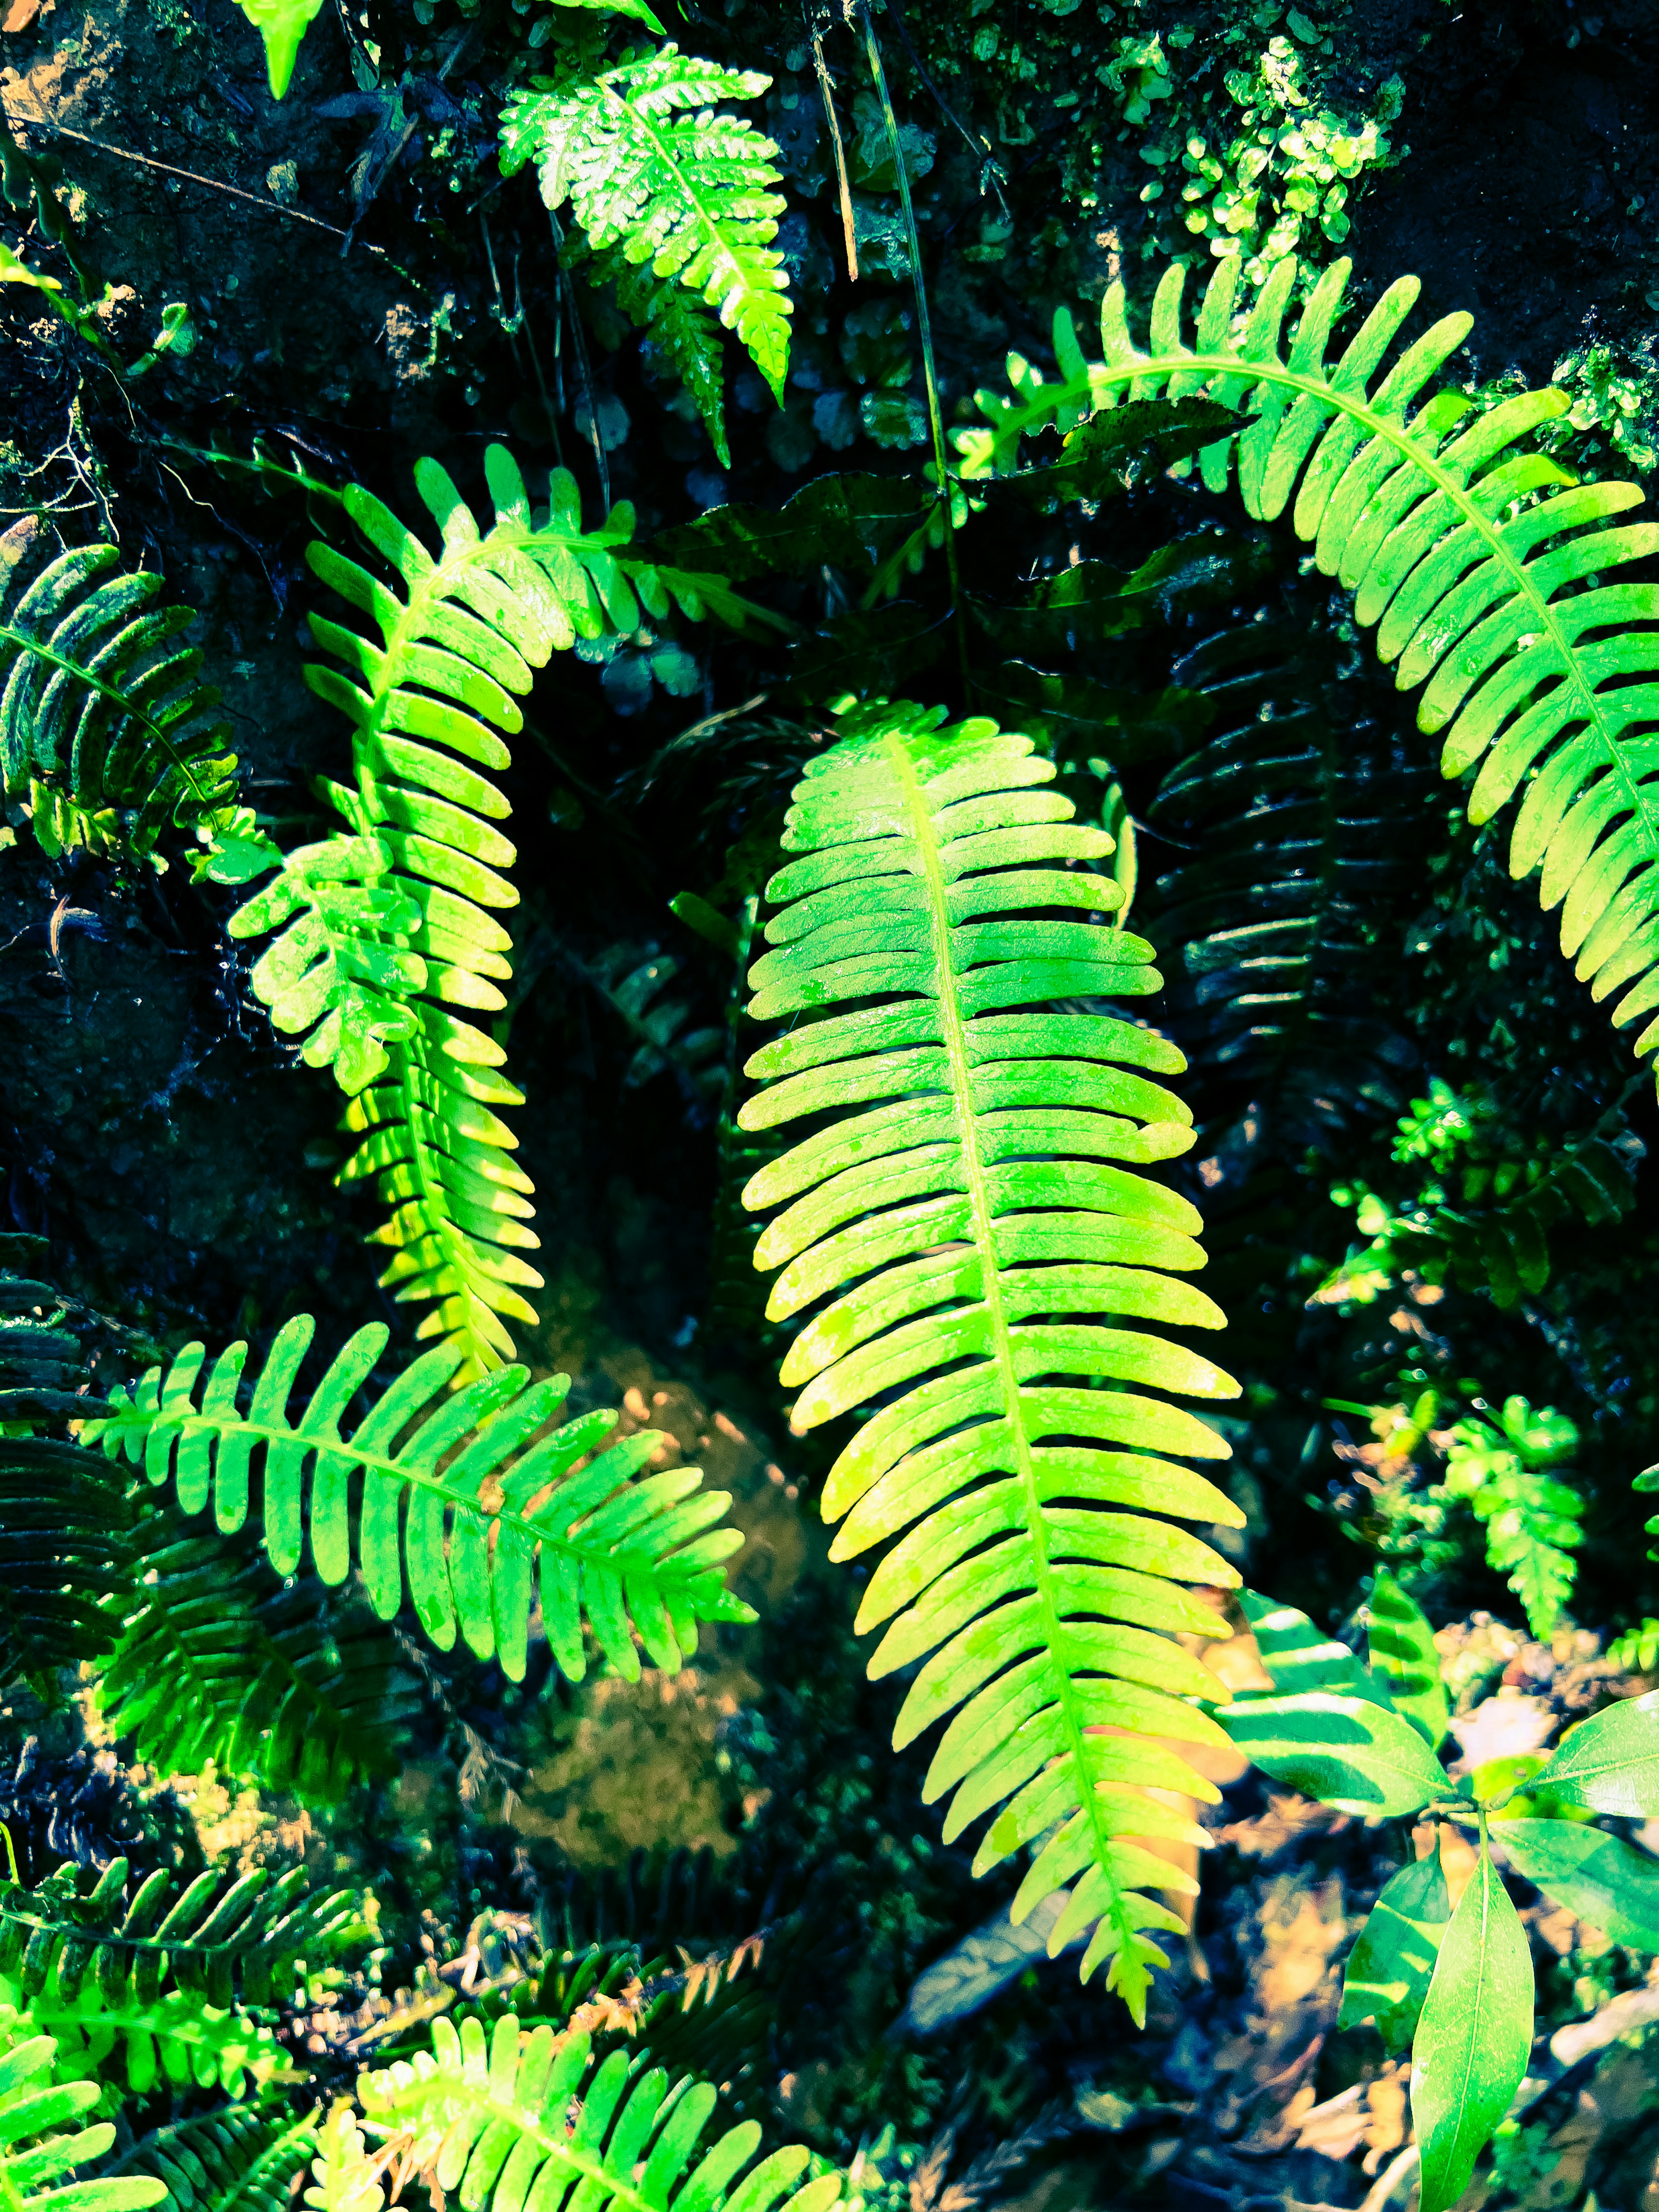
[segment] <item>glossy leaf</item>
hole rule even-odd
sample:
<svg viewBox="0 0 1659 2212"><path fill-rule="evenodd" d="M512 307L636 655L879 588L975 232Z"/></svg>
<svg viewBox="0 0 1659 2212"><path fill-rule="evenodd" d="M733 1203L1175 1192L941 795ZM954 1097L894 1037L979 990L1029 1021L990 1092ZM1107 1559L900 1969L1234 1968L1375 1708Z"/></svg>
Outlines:
<svg viewBox="0 0 1659 2212"><path fill-rule="evenodd" d="M1560 1801L1621 1818L1646 1819L1659 1814L1659 1691L1610 1706L1571 1729L1549 1764L1536 1778L1536 1789Z"/></svg>
<svg viewBox="0 0 1659 2212"><path fill-rule="evenodd" d="M1345 1972L1339 2027L1343 2029L1373 2019L1389 2052L1397 2054L1410 2047L1452 1908L1437 1850L1394 1874L1382 1889L1350 1955Z"/></svg>
<svg viewBox="0 0 1659 2212"><path fill-rule="evenodd" d="M1364 1698L1328 1691L1310 1691L1286 1697L1241 1697L1222 1717L1231 1741L1265 1771L1309 1796L1356 1814L1405 1815L1450 1794L1450 1784L1419 1730L1399 1714Z"/></svg>
<svg viewBox="0 0 1659 2212"><path fill-rule="evenodd" d="M1659 1862L1620 1838L1569 1820L1544 1819L1499 1819L1493 1823L1492 1839L1517 1870L1551 1898L1613 1942L1659 1954Z"/></svg>
<svg viewBox="0 0 1659 2212"><path fill-rule="evenodd" d="M1450 1710L1431 1629L1425 1613L1385 1567L1376 1573L1367 1607L1369 1657L1371 1671L1387 1683L1395 1708L1418 1728L1431 1748L1437 1748L1446 1735Z"/></svg>
<svg viewBox="0 0 1659 2212"><path fill-rule="evenodd" d="M1443 1938L1413 2048L1412 2110L1421 2158L1420 2212L1447 2212L1468 2187L1477 2157L1507 2112L1525 2071L1533 2039L1534 1989L1531 1954L1525 1930L1487 1852L1484 1849Z"/></svg>
<svg viewBox="0 0 1659 2212"><path fill-rule="evenodd" d="M945 1838L991 1814L976 1869L1048 1838L1013 1903L1017 1922L1064 1884L1074 1885L1049 1947L1092 1929L1082 1971L1111 1960L1110 1981L1139 2011L1159 1952L1142 1931L1182 1924L1145 1892L1179 1883L1135 1838L1196 1832L1189 1821L1140 1794L1150 1784L1206 1799L1215 1793L1167 1744L1225 1741L1191 1699L1217 1688L1170 1632L1221 1633L1218 1616L1177 1585L1237 1580L1218 1553L1159 1515L1237 1523L1239 1509L1181 1460L1224 1458L1223 1440L1170 1397L1231 1395L1236 1383L1145 1324L1220 1325L1219 1311L1173 1275L1202 1265L1194 1210L1144 1170L1189 1146L1187 1110L1153 1076L1179 1070L1179 1057L1154 1034L1103 1012L1049 1011L1054 999L1091 1005L1156 988L1144 942L1098 923L1121 903L1119 886L1085 865L1110 850L1104 832L1079 823L1028 739L900 702L851 710L796 788L782 842L793 858L769 885L769 951L750 969L753 1017L788 1024L748 1066L767 1085L739 1115L751 1131L810 1115L814 1132L752 1177L744 1202L771 1215L754 1256L778 1274L767 1313L775 1322L811 1312L782 1367L798 1428L861 1413L823 1488L836 1559L890 1545L866 1589L859 1628L890 1623L870 1668L879 1677L915 1664L895 1741L948 1720L924 1789L929 1800L954 1790Z"/></svg>

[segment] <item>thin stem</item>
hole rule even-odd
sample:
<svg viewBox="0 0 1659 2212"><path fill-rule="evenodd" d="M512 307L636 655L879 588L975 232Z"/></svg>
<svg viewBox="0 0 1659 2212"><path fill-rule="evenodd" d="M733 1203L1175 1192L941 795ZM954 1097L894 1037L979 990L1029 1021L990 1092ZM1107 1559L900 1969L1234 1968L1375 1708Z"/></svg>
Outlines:
<svg viewBox="0 0 1659 2212"><path fill-rule="evenodd" d="M871 74L881 103L904 217L917 309L918 329L943 527L949 589L957 645L959 670L967 705L975 703L968 653L967 632L956 556L952 508L952 485L939 401L927 300L921 259L920 242L900 136L867 0L860 0Z"/></svg>
<svg viewBox="0 0 1659 2212"><path fill-rule="evenodd" d="M831 84L823 56L821 36L814 33L812 41L815 66L825 114L829 123L834 151L842 219L845 248L849 281L857 282L858 273L855 223L842 139L834 104Z"/></svg>

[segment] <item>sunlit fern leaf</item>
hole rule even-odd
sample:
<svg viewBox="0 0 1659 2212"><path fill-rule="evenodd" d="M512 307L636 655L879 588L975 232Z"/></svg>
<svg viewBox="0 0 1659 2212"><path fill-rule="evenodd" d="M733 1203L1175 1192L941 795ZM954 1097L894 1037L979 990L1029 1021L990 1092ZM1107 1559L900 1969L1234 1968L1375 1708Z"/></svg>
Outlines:
<svg viewBox="0 0 1659 2212"><path fill-rule="evenodd" d="M545 204L556 211L568 198L597 256L615 246L639 273L628 310L639 321L647 268L659 284L689 288L741 340L781 404L788 359L791 304L783 254L770 245L785 208L775 144L745 119L717 110L718 100L756 99L771 79L682 53L672 41L593 75L562 83L544 80L516 94L501 118L501 168L510 175L534 159ZM690 386L723 450L722 416L708 406L705 389L719 377L718 362L702 367ZM665 307L651 316L661 328L678 330L696 365L707 362L703 348L684 317Z"/></svg>
<svg viewBox="0 0 1659 2212"><path fill-rule="evenodd" d="M130 1601L110 1607L121 1626L119 1644L99 1677L96 1695L112 1735L133 1738L137 1757L164 1772L198 1773L211 1761L223 1774L251 1773L271 1790L298 1790L310 1803L336 1800L362 1778L396 1772L402 1739L420 1702L419 1685L400 1661L389 1632L309 1577L284 1581L250 1542L191 1533L174 1510L144 1519L137 1531L137 1589Z"/></svg>
<svg viewBox="0 0 1659 2212"><path fill-rule="evenodd" d="M640 1677L635 1632L655 1665L674 1673L696 1651L701 1620L747 1622L754 1614L724 1589L719 1565L743 1543L740 1531L719 1524L729 1495L702 1492L697 1469L644 1473L661 1438L646 1431L599 1451L617 1416L595 1410L544 1436L569 1389L565 1375L530 1384L522 1367L501 1368L450 1395L464 1351L452 1341L415 1359L343 1437L340 1420L385 1348L388 1332L379 1323L359 1330L337 1353L295 1417L287 1408L314 1325L301 1315L277 1333L246 1413L236 1404L248 1347L233 1344L207 1370L202 1345L186 1346L166 1373L152 1369L132 1393L112 1392L108 1410L84 1431L87 1442L142 1462L153 1485L175 1479L179 1507L233 1534L248 1521L258 1455L264 1547L278 1574L293 1575L307 1551L321 1582L336 1588L356 1565L377 1615L392 1620L408 1593L426 1633L444 1650L460 1635L479 1658L495 1657L510 1680L523 1680L533 1601L558 1665L574 1680L585 1673L584 1620L609 1661L631 1680Z"/></svg>
<svg viewBox="0 0 1659 2212"><path fill-rule="evenodd" d="M349 2100L341 2100L330 2112L318 2136L317 2154L312 2163L312 2180L303 2191L303 2203L313 2212L379 2212L386 2201L383 2181L386 2160L369 2152Z"/></svg>
<svg viewBox="0 0 1659 2212"><path fill-rule="evenodd" d="M620 506L600 530L583 533L574 479L554 471L547 511L535 514L511 455L492 446L484 458L495 521L483 532L443 470L428 459L416 465L416 489L442 536L436 556L375 497L355 484L343 496L375 568L317 543L307 556L317 574L374 623L380 641L314 614L312 636L351 672L313 662L304 672L311 690L347 714L354 727L352 780L325 787L351 833L297 849L231 921L231 934L244 938L283 932L254 964L250 980L279 1030L302 1036L307 1063L331 1066L351 1100L345 1127L362 1139L337 1179L373 1179L392 1216L373 1237L392 1253L381 1280L401 1301L434 1304L417 1334L459 1345L463 1382L514 1356L508 1321L536 1322L526 1295L543 1280L523 1255L537 1248L530 1181L511 1157L519 1141L498 1110L523 1103L494 1036L468 1016L503 1012L513 940L496 914L516 904L513 847L499 827L511 808L491 776L511 764L505 738L523 726L517 701L553 653L609 629L632 631L647 611L666 615L671 590L647 563L616 557L632 534L632 510Z"/></svg>
<svg viewBox="0 0 1659 2212"><path fill-rule="evenodd" d="M1152 1392L1225 1397L1238 1387L1206 1359L1133 1324L1220 1327L1214 1304L1170 1274L1202 1266L1195 1210L1141 1169L1191 1145L1188 1110L1152 1075L1178 1073L1182 1056L1154 1032L1105 1012L1047 1009L1157 989L1146 942L1104 925L1121 894L1084 863L1106 854L1105 833L1078 823L1027 738L902 702L854 709L798 787L782 843L798 854L769 884L771 951L751 969L756 1019L799 1021L748 1063L771 1086L743 1107L745 1127L834 1115L752 1182L745 1201L776 1212L756 1249L757 1266L781 1268L768 1312L780 1321L828 1299L796 1339L782 1370L800 1428L858 1410L865 1418L825 1481L824 1516L842 1522L831 1556L848 1559L905 1531L869 1580L857 1626L892 1621L869 1670L880 1677L921 1661L896 1724L899 1746L952 1714L924 1787L929 1800L955 1789L945 1838L993 1813L977 1869L1048 1836L1015 1902L1016 1917L1074 1881L1050 1948L1092 1927L1084 1974L1110 1958L1110 1981L1139 2015L1158 1950L1143 1931L1183 1924L1145 1891L1182 1886L1138 1838L1194 1833L1147 1786L1211 1797L1212 1788L1159 1739L1213 1744L1222 1732L1188 1699L1216 1686L1171 1632L1219 1633L1217 1614L1176 1584L1238 1580L1212 1548L1150 1513L1238 1524L1238 1509L1179 1459L1229 1456L1214 1430Z"/></svg>
<svg viewBox="0 0 1659 2212"><path fill-rule="evenodd" d="M684 2075L672 2084L663 2069L643 2070L635 2048L616 2050L589 2075L590 2039L585 2033L559 2034L546 2024L526 2033L510 2013L488 2030L477 2020L434 2022L430 2049L359 2077L357 2089L368 2134L408 2143L407 2165L477 2212L507 2212L526 2204L561 2203L574 2187L585 2212L823 2212L840 2193L841 2177L832 2173L788 2195L810 2164L805 2148L787 2147L750 2166L763 2135L759 2124L748 2120L726 2131L699 2155L699 2142L717 2106L714 2086Z"/></svg>
<svg viewBox="0 0 1659 2212"><path fill-rule="evenodd" d="M105 2120L83 2128L79 2124L100 2100L97 2082L66 2078L59 2065L57 2040L10 2006L0 2005L0 2201L9 2212L140 2212L165 2200L167 2185L154 2175L137 2174L76 2179L77 2172L101 2160L115 2141L115 2127Z"/></svg>
<svg viewBox="0 0 1659 2212"><path fill-rule="evenodd" d="M201 652L174 642L196 617L190 608L155 605L163 584L153 571L123 572L115 546L97 544L63 553L39 573L9 607L0 587L0 775L7 798L27 805L37 839L50 856L77 845L107 854L149 852L167 829L208 823L234 803L235 756L223 751L230 726L216 714L220 695L198 681ZM0 572L8 586L19 571Z"/></svg>
<svg viewBox="0 0 1659 2212"><path fill-rule="evenodd" d="M1171 268L1158 284L1145 350L1130 338L1121 285L1109 289L1101 307L1104 360L1088 361L1064 310L1054 325L1060 376L1052 383L1012 356L1013 398L978 395L990 426L958 435L968 474L1011 467L1022 434L1054 423L1066 429L1120 400L1203 393L1249 416L1239 434L1206 450L1201 472L1214 490L1234 476L1247 510L1263 520L1287 513L1322 569L1354 593L1354 611L1402 690L1421 686L1418 726L1443 735L1441 768L1450 777L1480 768L1468 801L1471 821L1484 823L1524 791L1510 836L1510 870L1518 878L1539 870L1543 908L1562 907L1561 947L1621 1026L1644 1019L1637 1054L1659 1052L1659 784L1651 736L1659 710L1659 585L1611 580L1612 573L1659 551L1659 526L1613 524L1642 499L1632 484L1578 484L1550 458L1518 449L1521 440L1571 404L1561 386L1517 395L1480 414L1455 390L1419 399L1472 326L1467 313L1445 316L1383 369L1385 356L1419 295L1418 279L1401 278L1382 295L1334 362L1326 360L1351 264L1337 261L1315 283L1287 350L1279 332L1296 283L1293 260L1276 264L1241 330L1232 327L1238 261L1222 259L1210 281L1190 344L1182 332L1182 267Z"/></svg>
<svg viewBox="0 0 1659 2212"><path fill-rule="evenodd" d="M164 2185L174 2212L289 2212L292 2180L319 2147L314 2114L298 2118L283 2104L263 2105L221 2104L155 2129L110 2160L104 2170L108 2176L151 2175Z"/></svg>

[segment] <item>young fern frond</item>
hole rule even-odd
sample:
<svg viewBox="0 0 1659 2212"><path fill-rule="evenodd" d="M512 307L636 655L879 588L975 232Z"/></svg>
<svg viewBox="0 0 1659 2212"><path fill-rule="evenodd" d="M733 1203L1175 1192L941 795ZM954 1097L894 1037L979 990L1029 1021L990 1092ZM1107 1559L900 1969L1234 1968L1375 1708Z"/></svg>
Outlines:
<svg viewBox="0 0 1659 2212"><path fill-rule="evenodd" d="M685 287L735 332L781 404L792 309L783 254L770 245L785 208L775 144L745 119L716 111L716 101L757 98L772 80L680 52L672 41L650 52L629 54L615 67L561 84L545 81L517 94L501 118L501 169L509 176L534 159L545 204L556 211L568 198L595 252L595 281L611 273L607 250L617 247L638 276L625 289L623 304L681 369L707 420L722 464L729 465L720 397L718 354L710 358L701 317L667 303L650 304L646 270L659 287Z"/></svg>
<svg viewBox="0 0 1659 2212"><path fill-rule="evenodd" d="M1121 893L1088 866L1111 848L1104 832L1078 824L1028 738L904 703L855 708L798 786L782 842L799 854L769 885L770 951L750 970L757 1020L811 1015L757 1053L747 1071L770 1085L741 1109L745 1127L834 1115L750 1182L746 1203L777 1211L756 1247L757 1266L781 1268L768 1311L778 1322L828 1300L797 1337L782 1369L798 1427L869 1410L825 1481L824 1516L843 1521L831 1555L848 1559L905 1531L869 1580L857 1626L892 1622L869 1668L878 1677L923 1660L898 1717L898 1746L950 1715L924 1793L954 1791L945 1838L992 1812L976 1871L1048 1835L1014 1904L1016 1919L1075 1880L1050 1950L1092 1926L1083 1973L1111 1959L1110 1980L1139 2016L1158 1950L1142 1931L1183 1924L1144 1891L1182 1886L1138 1838L1194 1833L1147 1789L1215 1794L1161 1739L1214 1744L1222 1733L1188 1698L1217 1687L1172 1632L1220 1633L1217 1615L1176 1584L1237 1582L1215 1551L1152 1513L1238 1524L1238 1509L1179 1459L1229 1456L1214 1430L1152 1392L1224 1397L1238 1387L1206 1359L1133 1324L1221 1327L1213 1302L1171 1276L1203 1265L1194 1207L1138 1169L1180 1154L1193 1142L1187 1108L1156 1080L1184 1063L1158 1035L1100 1011L1050 1011L1158 988L1145 941L1103 925Z"/></svg>
<svg viewBox="0 0 1659 2212"><path fill-rule="evenodd" d="M839 2173L795 2187L810 2162L805 2148L792 2146L774 2152L738 2179L759 2146L763 2130L752 2120L732 2128L698 2156L698 2143L718 2101L714 2085L685 2075L672 2084L662 2068L641 2071L635 2050L616 2050L586 2080L592 2048L588 2034L540 2025L526 2033L511 2013L487 2030L477 2019L434 2021L430 2048L358 2079L366 2133L404 2145L404 2169L430 2172L437 2188L479 2212L516 2212L523 2206L579 2203L585 2212L825 2212L841 2191Z"/></svg>
<svg viewBox="0 0 1659 2212"><path fill-rule="evenodd" d="M669 612L669 587L648 564L615 557L632 534L632 510L619 507L601 530L583 533L574 479L555 471L548 514L533 517L522 477L505 448L490 447L484 463L496 519L483 532L443 470L428 459L416 465L416 489L442 534L437 557L374 495L352 485L343 504L368 544L398 575L395 587L326 544L309 548L313 570L375 624L380 641L316 615L312 635L352 672L313 662L304 672L311 690L347 714L354 727L352 781L325 786L352 833L297 849L231 921L234 937L283 932L253 965L251 983L282 1032L304 1035L301 1055L312 1066L331 1066L351 1100L344 1126L362 1139L337 1180L373 1179L392 1217L373 1237L393 1255L380 1280L402 1301L435 1302L417 1333L459 1346L463 1382L514 1355L507 1321L536 1322L526 1296L543 1279L522 1255L537 1248L530 1180L511 1158L518 1140L497 1109L522 1103L495 1038L466 1016L504 1012L513 940L495 915L518 902L507 875L515 850L498 827L511 808L487 772L504 771L534 671L577 639L638 628L641 599L656 617Z"/></svg>
<svg viewBox="0 0 1659 2212"><path fill-rule="evenodd" d="M248 1347L233 1344L207 1370L202 1345L186 1346L167 1371L150 1370L131 1397L118 1389L85 1439L143 1464L151 1484L175 1480L179 1507L189 1516L212 1508L216 1528L232 1534L248 1522L256 1455L262 1472L263 1540L277 1574L295 1574L306 1551L324 1584L337 1587L356 1565L378 1617L392 1619L408 1591L425 1632L446 1651L459 1632L478 1658L495 1657L510 1680L524 1679L532 1601L538 1588L542 1624L560 1667L573 1681L584 1674L583 1620L619 1673L639 1679L635 1632L655 1664L674 1673L696 1650L701 1620L747 1622L754 1614L722 1586L719 1565L743 1543L740 1531L718 1524L730 1498L703 1491L696 1468L641 1474L661 1439L645 1431L599 1451L617 1416L595 1410L538 1437L560 1409L570 1383L562 1375L531 1385L522 1367L501 1368L450 1394L465 1352L452 1342L416 1358L344 1437L340 1419L385 1348L388 1331L378 1323L358 1331L336 1356L295 1419L287 1407L314 1324L301 1315L278 1332L246 1414L235 1402ZM352 1509L353 1476L362 1476L361 1501Z"/></svg>
<svg viewBox="0 0 1659 2212"><path fill-rule="evenodd" d="M115 2141L116 2128L106 2121L82 2128L76 2124L100 2102L100 2090L96 2081L66 2078L60 2068L57 2040L10 2006L0 2005L0 2203L10 2212L143 2212L167 2199L167 2184L156 2176L138 2173L76 2181L76 2171L102 2159Z"/></svg>
<svg viewBox="0 0 1659 2212"><path fill-rule="evenodd" d="M163 584L153 571L122 572L116 547L101 543L62 554L35 576L9 608L0 589L0 777L7 798L27 804L37 839L51 857L76 846L106 854L149 853L167 829L206 823L234 804L236 756L224 751L230 726L216 714L220 694L197 681L202 653L173 642L197 617L190 608L155 605Z"/></svg>
<svg viewBox="0 0 1659 2212"><path fill-rule="evenodd" d="M99 1677L96 1696L112 1735L134 1737L137 1757L164 1771L198 1772L211 1762L225 1774L252 1773L271 1790L300 1790L311 1802L336 1800L362 1777L396 1773L401 1741L421 1699L418 1683L400 1661L391 1634L307 1577L284 1582L246 1539L239 1547L218 1535L192 1534L175 1511L148 1516L138 1527L135 1596L111 1608L122 1621L119 1644Z"/></svg>
<svg viewBox="0 0 1659 2212"><path fill-rule="evenodd" d="M1321 569L1354 594L1354 613L1402 690L1421 686L1419 728L1443 734L1442 772L1455 778L1480 766L1468 803L1470 820L1483 824L1525 788L1510 835L1509 866L1517 879L1538 871L1544 909L1561 908L1561 948L1622 1027L1659 1011L1659 795L1650 732L1659 714L1659 590L1654 584L1607 580L1612 572L1659 551L1659 526L1611 524L1643 498L1632 484L1580 484L1545 455L1516 450L1518 441L1571 404L1559 386L1516 396L1466 422L1474 402L1455 390L1419 398L1472 327L1468 314L1444 316L1379 374L1392 341L1419 296L1418 279L1402 277L1384 293L1334 365L1326 356L1352 264L1339 260L1314 285L1287 353L1279 337L1297 271L1291 258L1277 264L1241 332L1231 327L1238 262L1223 258L1211 277L1191 345L1182 336L1182 267L1171 268L1158 284L1145 350L1130 338L1121 286L1110 288L1101 308L1104 360L1088 361L1064 310L1055 319L1060 379L1051 384L1012 356L1013 398L978 395L990 426L958 435L968 475L1011 467L1022 434L1052 425L1066 430L1121 400L1202 394L1249 417L1200 458L1205 483L1219 491L1233 475L1249 514L1268 520L1287 511ZM1659 1052L1659 1019L1647 1018L1634 1047L1642 1057Z"/></svg>

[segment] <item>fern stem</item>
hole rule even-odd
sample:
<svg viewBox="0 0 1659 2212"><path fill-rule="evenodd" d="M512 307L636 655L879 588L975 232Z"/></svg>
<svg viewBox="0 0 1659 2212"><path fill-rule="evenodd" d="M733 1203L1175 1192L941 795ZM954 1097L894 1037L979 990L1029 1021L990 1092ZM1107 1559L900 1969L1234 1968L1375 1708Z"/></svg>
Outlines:
<svg viewBox="0 0 1659 2212"><path fill-rule="evenodd" d="M984 1161L981 1158L964 1018L955 990L943 987L936 1001L975 1251L1013 1462L1024 1499L1025 1538L1030 1546L1046 1648L1058 1686L1056 1698L1078 1782L1077 1801L1091 1823L1095 1862L1108 1886L1109 1899L1102 1917L1113 1922L1126 1953L1134 1933L1110 1857L1110 1837L1090 1773L1085 1733L1071 1668L1059 1661L1066 1637L1030 1443L1026 1432ZM922 866L934 972L947 983L954 975L951 912L935 829L912 757L900 738L889 733L882 740L898 781Z"/></svg>
<svg viewBox="0 0 1659 2212"><path fill-rule="evenodd" d="M969 658L967 634L955 547L951 475L939 393L927 290L922 269L919 236L899 131L867 0L860 0L870 69L881 104L906 226L908 246L917 308L918 332L943 527L948 580L960 674L966 704L972 708L975 697Z"/></svg>
<svg viewBox="0 0 1659 2212"><path fill-rule="evenodd" d="M859 275L856 244L856 229L842 138L835 107L830 81L823 56L821 35L815 32L812 36L812 51L823 104L830 131L839 191L848 279L856 283Z"/></svg>

